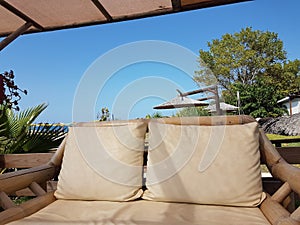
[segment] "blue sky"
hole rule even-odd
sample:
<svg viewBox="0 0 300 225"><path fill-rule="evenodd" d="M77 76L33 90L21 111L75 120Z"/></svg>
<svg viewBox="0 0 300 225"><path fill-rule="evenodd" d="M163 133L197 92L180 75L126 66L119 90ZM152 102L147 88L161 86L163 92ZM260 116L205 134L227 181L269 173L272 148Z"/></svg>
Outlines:
<svg viewBox="0 0 300 225"><path fill-rule="evenodd" d="M191 78L196 67L190 67L189 71L184 71L181 66L169 64L167 57L175 56L179 63L188 58L183 55L188 53L195 65L200 48L207 51L207 42L220 37L224 34L238 32L243 28L250 26L255 30L271 31L278 33L290 60L300 59L300 35L299 0L256 0L251 2L247 2L224 6L131 21L50 32L26 35L20 37L10 45L0 52L0 71L14 70L16 77L16 82L20 87L28 90L29 94L23 97L20 103L22 109L33 106L44 102L50 104L36 122L65 122L91 120L104 105L109 108L117 119L123 119L143 117L156 111L151 108L177 95L175 89L179 88L183 91L189 91L198 88ZM116 57L119 51L128 46L138 46L142 43L149 43L149 40L166 46L154 49L158 54L165 53L165 59L156 60L155 56L153 60L135 61L130 60L136 52L129 51L125 58L129 58L129 64L120 64L110 75L103 75L106 68L103 60L115 55L115 60L121 60L121 55ZM109 78L105 80L90 79L94 86L99 88L93 93L88 86L82 91L82 84L90 71L97 69L97 76L105 76ZM87 110L83 102L78 102L78 96L81 92L92 100ZM164 50L170 46L184 50L182 57ZM147 48L139 47L137 54L148 53ZM169 111L160 111L164 114L174 113ZM114 60L110 60L112 65Z"/></svg>

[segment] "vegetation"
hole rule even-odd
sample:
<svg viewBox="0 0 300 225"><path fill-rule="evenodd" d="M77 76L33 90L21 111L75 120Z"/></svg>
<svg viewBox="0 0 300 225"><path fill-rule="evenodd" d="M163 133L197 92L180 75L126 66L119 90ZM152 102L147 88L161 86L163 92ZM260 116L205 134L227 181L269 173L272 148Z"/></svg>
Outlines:
<svg viewBox="0 0 300 225"><path fill-rule="evenodd" d="M101 113L98 113L97 115L97 119L100 121L105 121L109 120L110 114L109 109L106 107L105 107L101 109Z"/></svg>
<svg viewBox="0 0 300 225"><path fill-rule="evenodd" d="M14 73L12 70L8 72L6 70L5 72L0 74L0 105L4 105L8 108L10 109L14 109L18 111L19 109L18 103L21 98L20 92L25 93L23 94L27 95L27 90L23 90L18 87L15 83L14 81L15 75L14 77Z"/></svg>
<svg viewBox="0 0 300 225"><path fill-rule="evenodd" d="M209 112L208 111L203 108L205 107L186 107L188 108L184 108L178 111L177 111L176 115L177 117L181 117L198 116L208 116L209 114Z"/></svg>
<svg viewBox="0 0 300 225"><path fill-rule="evenodd" d="M274 134L266 134L269 139L271 140L275 140L288 139L296 139L300 138L300 136L289 136Z"/></svg>
<svg viewBox="0 0 300 225"><path fill-rule="evenodd" d="M288 94L294 93L300 91L300 60L288 61L285 50L283 48L283 42L278 38L278 34L272 32L254 31L250 26L237 33L223 35L221 39L216 39L208 43L209 51L200 50L200 70L195 72L194 80L199 83L210 85L218 83L222 89L225 102L232 104L236 104L237 100L237 91L239 91L241 98L241 110L246 114L256 117L273 117L282 115L285 111L277 105L277 101Z"/></svg>
<svg viewBox="0 0 300 225"><path fill-rule="evenodd" d="M164 117L162 113L160 112L156 112L152 114L153 115L148 114L144 117L147 119L154 118L163 118Z"/></svg>
<svg viewBox="0 0 300 225"><path fill-rule="evenodd" d="M53 148L57 147L61 142L67 131L65 127L55 126L52 124L41 124L33 125L36 118L45 110L47 106L46 104L42 104L17 113L20 109L18 104L21 99L21 93L27 94L27 91L21 89L15 84L14 79L15 77L13 71L0 73L0 154L21 153L46 152Z"/></svg>
<svg viewBox="0 0 300 225"><path fill-rule="evenodd" d="M49 125L42 124L32 125L35 119L46 109L47 105L43 104L39 105L20 112L16 114L13 109L8 108L3 105L0 106L2 112L0 116L0 154L17 153L21 153L46 152L53 148L57 147L61 142L65 135L66 131L64 127Z"/></svg>
<svg viewBox="0 0 300 225"><path fill-rule="evenodd" d="M266 134L269 139L272 140L290 139L299 139L300 137L300 136L288 136L273 134ZM298 143L283 143L282 146L287 147L300 147L300 142Z"/></svg>

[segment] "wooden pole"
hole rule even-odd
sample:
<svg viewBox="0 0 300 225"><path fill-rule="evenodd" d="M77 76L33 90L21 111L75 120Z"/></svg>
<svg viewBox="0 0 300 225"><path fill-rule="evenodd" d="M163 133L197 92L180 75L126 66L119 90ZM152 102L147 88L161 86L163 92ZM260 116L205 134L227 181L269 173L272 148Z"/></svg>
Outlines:
<svg viewBox="0 0 300 225"><path fill-rule="evenodd" d="M19 28L14 32L9 35L4 39L0 42L0 51L6 47L8 45L14 40L29 29L32 25L32 23L31 22L27 22Z"/></svg>
<svg viewBox="0 0 300 225"><path fill-rule="evenodd" d="M183 93L178 90L177 90L180 94L180 96L185 96L192 95L205 92L210 92L214 94L213 98L215 99L216 109L216 114L218 115L222 115L222 111L220 107L220 102L218 92L218 87L217 85L213 85L215 86L200 89L193 91ZM202 98L203 100L205 99L209 99L210 97L206 98Z"/></svg>
<svg viewBox="0 0 300 225"><path fill-rule="evenodd" d="M220 102L218 92L218 88L219 87L215 86L215 97L216 111L217 115L221 115L222 113L221 109L220 108Z"/></svg>
<svg viewBox="0 0 300 225"><path fill-rule="evenodd" d="M290 110L289 108L290 113L290 117L291 117L293 113L292 112L292 100L290 95L289 98L289 106Z"/></svg>
<svg viewBox="0 0 300 225"><path fill-rule="evenodd" d="M206 88L204 88L193 91L182 93L182 96L185 96L192 95L200 93L207 92L207 91L213 93L213 94L217 94L216 91L217 85L214 86Z"/></svg>
<svg viewBox="0 0 300 225"><path fill-rule="evenodd" d="M5 96L4 83L4 78L2 74L0 74L0 105L3 104Z"/></svg>

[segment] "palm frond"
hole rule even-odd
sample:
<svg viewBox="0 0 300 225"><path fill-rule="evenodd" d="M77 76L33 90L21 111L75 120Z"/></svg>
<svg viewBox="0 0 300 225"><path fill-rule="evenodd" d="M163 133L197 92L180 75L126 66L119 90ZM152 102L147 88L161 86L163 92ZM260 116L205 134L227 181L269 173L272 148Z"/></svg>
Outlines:
<svg viewBox="0 0 300 225"><path fill-rule="evenodd" d="M9 109L2 105L0 105L0 153L4 154L9 153L15 153L38 152L45 152L49 150L58 146L62 140L67 131L64 127L59 127L51 125L47 126L30 126L35 120L46 108L48 104L41 104L34 107L25 110L18 113L16 113L11 109Z"/></svg>
<svg viewBox="0 0 300 225"><path fill-rule="evenodd" d="M27 140L23 147L24 152L47 152L52 149L58 147L62 140L65 136L67 132L67 131L66 127L60 126L56 126L53 124L48 124L46 125L41 124L37 125L31 126L27 136Z"/></svg>

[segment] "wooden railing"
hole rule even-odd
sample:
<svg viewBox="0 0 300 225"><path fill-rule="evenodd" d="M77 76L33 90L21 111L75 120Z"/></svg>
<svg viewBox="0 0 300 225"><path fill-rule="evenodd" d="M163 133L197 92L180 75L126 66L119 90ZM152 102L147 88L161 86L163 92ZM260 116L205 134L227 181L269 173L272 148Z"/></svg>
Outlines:
<svg viewBox="0 0 300 225"><path fill-rule="evenodd" d="M6 154L0 155L0 168L17 168L21 169L26 168L30 168L41 165L46 163L50 160L54 153L29 153L25 154Z"/></svg>
<svg viewBox="0 0 300 225"><path fill-rule="evenodd" d="M292 139L283 139L271 140L272 143L275 144L276 147L282 147L282 144L285 143L300 143L300 138L294 138Z"/></svg>
<svg viewBox="0 0 300 225"><path fill-rule="evenodd" d="M27 153L25 154L4 154L0 155L0 171L3 169L9 169L14 168L21 169L30 168L38 166L45 164L49 162L54 153ZM56 189L56 181L49 181L40 185L47 191L51 191ZM14 195L19 196L35 196L35 195L32 191L27 188L16 192Z"/></svg>
<svg viewBox="0 0 300 225"><path fill-rule="evenodd" d="M300 146L294 147L287 147L283 146L283 144L290 143L300 143L300 138L297 138L293 139L285 139L271 140L272 143L275 144L276 148L281 155L288 163L293 164L300 164Z"/></svg>

